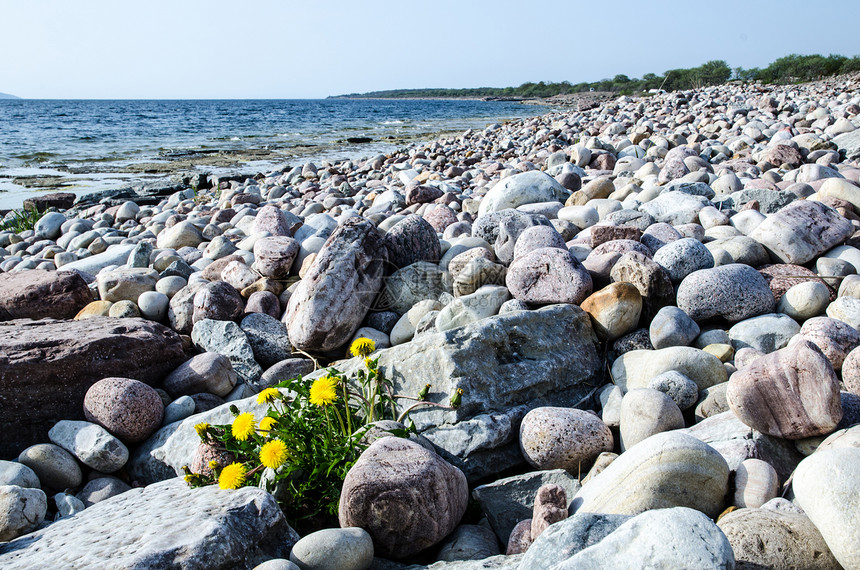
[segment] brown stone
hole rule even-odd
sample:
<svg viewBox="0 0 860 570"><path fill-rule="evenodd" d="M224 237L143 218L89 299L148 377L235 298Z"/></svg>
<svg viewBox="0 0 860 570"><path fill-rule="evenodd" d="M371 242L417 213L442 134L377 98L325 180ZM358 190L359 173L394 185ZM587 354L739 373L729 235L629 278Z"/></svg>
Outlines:
<svg viewBox="0 0 860 570"><path fill-rule="evenodd" d="M637 289L642 297L642 310L641 319L643 323L649 323L662 307L674 304L675 298L674 290L668 272L647 256L637 252L628 252L621 256L611 269L610 277L613 282L627 282L633 284Z"/></svg>
<svg viewBox="0 0 860 570"><path fill-rule="evenodd" d="M155 385L186 359L179 334L161 325L144 319L92 318L78 321L38 320L18 320L0 323L0 413L0 431L5 434L0 440L0 457L12 456L31 444L47 441L47 432L58 420L84 420L83 403L86 392L92 385L102 378L121 375Z"/></svg>
<svg viewBox="0 0 860 570"><path fill-rule="evenodd" d="M80 310L93 300L93 296L83 278L76 273L39 270L26 271L0 274L0 321L24 318L39 319L47 317L61 319L72 319Z"/></svg>
<svg viewBox="0 0 860 570"><path fill-rule="evenodd" d="M44 212L51 207L55 207L59 210L65 210L72 207L77 196L72 193L62 193L52 193L25 199L22 206L24 210Z"/></svg>
<svg viewBox="0 0 860 570"><path fill-rule="evenodd" d="M815 273L809 269L800 265L788 264L771 264L759 267L758 270L765 279L769 286L775 298L775 302L778 303L787 290L797 284L812 280L817 281L827 286L830 293L830 301L836 300L836 292L823 280L817 277Z"/></svg>
<svg viewBox="0 0 860 570"><path fill-rule="evenodd" d="M542 532L551 525L567 518L568 512L568 504L566 492L561 486L553 484L547 484L540 487L537 492L533 509L533 515L531 521L531 538L532 542L538 538Z"/></svg>
<svg viewBox="0 0 860 570"><path fill-rule="evenodd" d="M376 441L368 447L348 473L343 484L339 507L339 521L342 528L357 526L363 528L372 536L377 553L387 557L402 558L429 548L439 542L454 530L465 512L468 500L468 484L462 472L420 445L404 438L386 437Z"/></svg>
<svg viewBox="0 0 860 570"><path fill-rule="evenodd" d="M158 393L150 386L137 380L120 377L109 377L101 380L92 385L87 392L84 399L84 414L87 420L100 425L120 439L127 442L140 442L147 438L161 426L164 412L164 405Z"/></svg>
<svg viewBox="0 0 860 570"><path fill-rule="evenodd" d="M604 226L598 225L592 227L590 231L591 247L595 248L600 245L610 241L619 240L626 240L639 241L642 235L641 229L631 226Z"/></svg>
<svg viewBox="0 0 860 570"><path fill-rule="evenodd" d="M815 344L804 339L778 351L763 356L733 374L730 379L726 394L728 405L737 417L747 425L765 434L792 440L828 434L836 427L842 416L838 378L829 360Z"/></svg>
<svg viewBox="0 0 860 570"><path fill-rule="evenodd" d="M509 556L519 554L526 552L532 543L531 536L531 529L532 519L526 519L518 523L512 531L508 540L505 554Z"/></svg>

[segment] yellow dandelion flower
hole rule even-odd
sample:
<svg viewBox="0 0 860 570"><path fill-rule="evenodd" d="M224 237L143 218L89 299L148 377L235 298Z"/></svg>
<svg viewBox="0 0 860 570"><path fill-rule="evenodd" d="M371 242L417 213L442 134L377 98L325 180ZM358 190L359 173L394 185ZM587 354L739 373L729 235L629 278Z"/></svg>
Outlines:
<svg viewBox="0 0 860 570"><path fill-rule="evenodd" d="M194 483L197 477L193 474L185 474L184 477L185 482L190 485Z"/></svg>
<svg viewBox="0 0 860 570"><path fill-rule="evenodd" d="M311 387L309 399L310 403L317 406L325 406L334 402L337 397L336 391L337 379L331 376L325 376L314 381Z"/></svg>
<svg viewBox="0 0 860 570"><path fill-rule="evenodd" d="M351 344L349 351L353 356L366 356L372 353L375 349L375 344L373 340L365 337L360 337Z"/></svg>
<svg viewBox="0 0 860 570"><path fill-rule="evenodd" d="M195 425L195 430L200 438L203 439L205 438L207 431L210 427L210 424L203 422L205 423L199 423Z"/></svg>
<svg viewBox="0 0 860 570"><path fill-rule="evenodd" d="M257 397L257 404L271 403L280 397L280 393L277 389L273 388L266 388L259 393Z"/></svg>
<svg viewBox="0 0 860 570"><path fill-rule="evenodd" d="M238 415L233 422L232 427L232 434L238 441L244 441L255 432L255 420L253 414L245 412Z"/></svg>
<svg viewBox="0 0 860 570"><path fill-rule="evenodd" d="M210 460L208 463L209 468L214 470L215 469L219 467L219 463L215 460Z"/></svg>
<svg viewBox="0 0 860 570"><path fill-rule="evenodd" d="M364 363L367 368L372 370L373 368L373 359L369 357L365 357L364 359Z"/></svg>
<svg viewBox="0 0 860 570"><path fill-rule="evenodd" d="M263 431L269 431L274 428L277 424L277 420L270 416L266 416L261 420L259 425L259 429Z"/></svg>
<svg viewBox="0 0 860 570"><path fill-rule="evenodd" d="M282 441L278 439L274 439L265 443L262 447L259 455L260 461L264 466L272 469L276 469L284 464L288 457L287 445Z"/></svg>
<svg viewBox="0 0 860 570"><path fill-rule="evenodd" d="M219 477L218 484L221 489L238 489L245 481L246 470L245 466L240 463L233 463L223 468Z"/></svg>

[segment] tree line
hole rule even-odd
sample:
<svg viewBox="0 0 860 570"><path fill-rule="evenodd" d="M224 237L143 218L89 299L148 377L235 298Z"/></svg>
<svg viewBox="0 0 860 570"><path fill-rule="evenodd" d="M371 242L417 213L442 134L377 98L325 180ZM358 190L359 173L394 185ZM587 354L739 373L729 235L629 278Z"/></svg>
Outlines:
<svg viewBox="0 0 860 570"><path fill-rule="evenodd" d="M693 68L668 70L661 75L649 73L638 79L621 74L595 82L584 82L573 84L567 81L557 82L528 82L516 87L506 87L502 88L486 87L458 89L401 89L344 95L339 97L352 98L544 98L557 95L595 91L610 92L626 95L657 89L669 91L690 89L722 84L732 80L755 81L771 84L797 83L815 80L828 76L860 71L860 56L849 57L832 54L828 56L793 54L777 59L765 68L744 69L739 67L732 69L724 60L713 60Z"/></svg>

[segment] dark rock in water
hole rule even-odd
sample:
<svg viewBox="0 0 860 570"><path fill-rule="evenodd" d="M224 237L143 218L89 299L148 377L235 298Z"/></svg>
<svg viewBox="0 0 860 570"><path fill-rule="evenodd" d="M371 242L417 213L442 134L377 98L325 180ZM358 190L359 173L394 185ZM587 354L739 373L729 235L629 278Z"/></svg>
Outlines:
<svg viewBox="0 0 860 570"><path fill-rule="evenodd" d="M382 284L383 273L387 260L387 250L374 225L363 218L350 218L337 227L318 254L311 268L298 285L290 298L285 316L290 340L295 347L305 350L325 352L339 347L348 342L366 315Z"/></svg>
<svg viewBox="0 0 860 570"><path fill-rule="evenodd" d="M25 199L23 203L23 209L33 211L45 212L49 207L55 207L60 210L65 210L71 208L75 201L76 197L74 193L68 193L63 192L59 193L52 193Z"/></svg>
<svg viewBox="0 0 860 570"><path fill-rule="evenodd" d="M346 140L347 143L354 144L362 144L369 143L373 141L373 139L369 137L348 137Z"/></svg>
<svg viewBox="0 0 860 570"><path fill-rule="evenodd" d="M433 263L437 263L441 257L441 246L435 230L428 222L418 215L412 214L394 225L383 238L383 242L388 251L388 259L396 270L420 261L425 261Z"/></svg>
<svg viewBox="0 0 860 570"><path fill-rule="evenodd" d="M38 568L47 566L68 569L105 568L182 568L188 570L222 570L252 567L275 556L285 558L299 537L287 523L274 498L262 489L247 487L232 491L221 490L216 485L192 490L180 477L143 488L133 489L100 502L73 516L11 542L0 544L0 568Z"/></svg>
<svg viewBox="0 0 860 570"><path fill-rule="evenodd" d="M162 325L139 318L92 318L79 321L38 320L17 320L0 323L0 416L0 429L5 435L0 441L0 457L13 456L29 445L46 441L48 430L58 421L66 419L84 420L83 401L88 388L101 379L116 376L136 379L151 385L156 384L186 359L179 335Z"/></svg>
<svg viewBox="0 0 860 570"><path fill-rule="evenodd" d="M72 318L93 299L92 295L85 280L77 273L36 270L31 271L0 274L0 321L23 318L41 319L46 317L62 319Z"/></svg>

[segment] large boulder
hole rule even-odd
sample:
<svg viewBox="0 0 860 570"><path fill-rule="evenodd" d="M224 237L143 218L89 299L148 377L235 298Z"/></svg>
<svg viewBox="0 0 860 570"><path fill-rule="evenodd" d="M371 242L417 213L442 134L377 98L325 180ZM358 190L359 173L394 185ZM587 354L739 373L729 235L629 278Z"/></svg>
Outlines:
<svg viewBox="0 0 860 570"><path fill-rule="evenodd" d="M119 376L135 379L155 386L171 371L186 360L179 335L162 325L142 319L93 318L79 321L61 321L46 319L37 321L19 320L0 323L0 407L5 411L0 416L0 428L7 436L0 439L0 456L15 455L29 445L47 441L48 430L57 422L64 419L84 420L83 402L87 389L104 377Z"/></svg>
<svg viewBox="0 0 860 570"><path fill-rule="evenodd" d="M546 172L534 170L507 177L499 182L481 199L479 207L479 215L511 208L516 208L524 204L555 201L565 202L570 193Z"/></svg>
<svg viewBox="0 0 860 570"><path fill-rule="evenodd" d="M302 350L322 352L333 350L348 342L361 323L381 287L383 274L387 260L387 250L374 225L365 219L354 217L346 220L334 231L316 257L314 263L291 295L285 316L292 345Z"/></svg>
<svg viewBox="0 0 860 570"><path fill-rule="evenodd" d="M72 319L82 308L92 301L93 297L85 281L79 274L72 272L55 272L40 270L25 271L0 274L0 321L23 318L39 319L47 317L61 319Z"/></svg>
<svg viewBox="0 0 860 570"><path fill-rule="evenodd" d="M120 569L175 568L206 570L248 568L273 557L285 558L299 537L287 524L274 498L259 488L247 487L236 490L221 490L216 485L192 490L180 477L144 488L136 488L100 502L73 516L61 519L47 527L8 543L0 543L0 568L41 568L47 565L63 569L114 568Z"/></svg>
<svg viewBox="0 0 860 570"><path fill-rule="evenodd" d="M465 512L468 501L468 484L462 472L419 444L403 438L386 437L378 440L365 450L345 478L339 502L339 520L341 527L361 527L371 535L378 553L396 558L402 558L421 551L438 543L455 529Z"/></svg>
<svg viewBox="0 0 860 570"><path fill-rule="evenodd" d="M770 215L754 230L750 233L750 237L764 245L774 258L784 263L804 264L849 238L854 231L851 222L823 203L809 200L799 200L788 205L775 214Z"/></svg>

